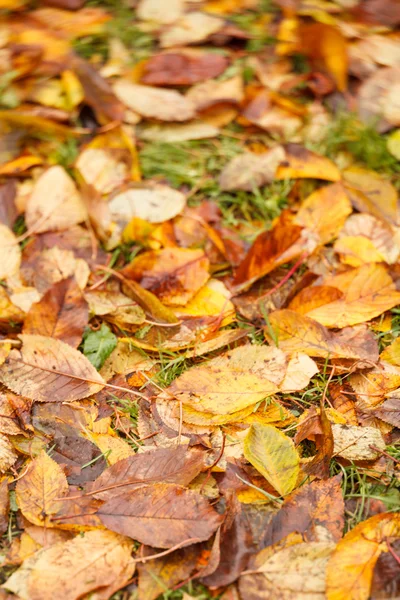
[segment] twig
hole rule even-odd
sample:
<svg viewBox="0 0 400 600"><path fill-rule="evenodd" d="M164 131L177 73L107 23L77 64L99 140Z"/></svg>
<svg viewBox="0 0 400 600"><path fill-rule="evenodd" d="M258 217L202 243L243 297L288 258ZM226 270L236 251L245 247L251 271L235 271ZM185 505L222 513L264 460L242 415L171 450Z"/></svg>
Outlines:
<svg viewBox="0 0 400 600"><path fill-rule="evenodd" d="M298 268L301 266L308 256L306 253L303 253L298 260L287 273L274 287L258 298L258 302L271 295L286 283Z"/></svg>

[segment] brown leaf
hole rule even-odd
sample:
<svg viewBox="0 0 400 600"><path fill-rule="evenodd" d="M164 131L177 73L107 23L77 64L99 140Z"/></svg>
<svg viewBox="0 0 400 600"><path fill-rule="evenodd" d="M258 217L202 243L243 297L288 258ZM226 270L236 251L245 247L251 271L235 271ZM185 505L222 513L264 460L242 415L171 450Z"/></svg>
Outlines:
<svg viewBox="0 0 400 600"><path fill-rule="evenodd" d="M220 175L219 184L222 190L240 190L253 191L254 188L258 188L273 181L278 164L284 159L285 154L281 145L261 154L247 152L234 157L224 168Z"/></svg>
<svg viewBox="0 0 400 600"><path fill-rule="evenodd" d="M120 494L124 494L144 484L163 482L168 483L173 483L186 486L200 473L204 463L204 457L202 453L194 450L188 450L187 446L180 446L176 448L159 448L129 457L119 461L109 468L95 481L91 490L95 497L104 500L109 500Z"/></svg>
<svg viewBox="0 0 400 600"><path fill-rule="evenodd" d="M304 469L306 473L310 474L322 479L327 479L329 476L330 461L334 452L334 441L332 427L325 410L321 405L320 416L321 434L317 434L315 440L316 438L317 453L310 462L305 465Z"/></svg>
<svg viewBox="0 0 400 600"><path fill-rule="evenodd" d="M51 526L51 517L57 513L62 507L64 503L60 499L68 493L68 484L65 476L60 466L43 451L34 460L26 474L17 482L16 491L16 497L19 508L25 517L33 524Z"/></svg>
<svg viewBox="0 0 400 600"><path fill-rule="evenodd" d="M13 225L17 216L17 209L14 202L16 195L17 188L14 180L10 180L0 186L0 223L1 223L11 228Z"/></svg>
<svg viewBox="0 0 400 600"><path fill-rule="evenodd" d="M21 350L12 350L5 362L0 368L0 381L14 392L35 400L43 402L56 402L71 401L86 397L100 390L104 383L101 377L85 356L61 341L43 336L27 335L20 335L23 345Z"/></svg>
<svg viewBox="0 0 400 600"><path fill-rule="evenodd" d="M84 329L88 322L88 307L81 290L78 286L74 277L70 277L55 284L49 289L40 301L32 306L24 321L23 334L37 334L44 335L58 339L76 348L80 344Z"/></svg>
<svg viewBox="0 0 400 600"><path fill-rule="evenodd" d="M79 79L84 91L86 101L94 110L100 120L105 117L112 121L122 121L125 113L124 106L114 93L109 83L96 71L94 67L84 60L76 56L71 59L71 66Z"/></svg>
<svg viewBox="0 0 400 600"><path fill-rule="evenodd" d="M226 57L215 54L201 54L175 53L171 52L153 56L145 63L141 78L141 82L147 85L163 86L168 85L176 86L181 85L191 85L210 78L216 77L222 73L228 66L228 61Z"/></svg>
<svg viewBox="0 0 400 600"><path fill-rule="evenodd" d="M273 516L261 541L262 547L277 543L291 533L301 533L307 542L312 541L316 542L323 541L324 530L328 531L333 541L338 541L342 536L344 524L344 503L342 495L340 475L324 481L314 481L294 491L290 496L286 498L280 510Z"/></svg>
<svg viewBox="0 0 400 600"><path fill-rule="evenodd" d="M373 412L374 417L376 417L396 427L400 427L400 399L395 396L384 401L384 403L379 406Z"/></svg>
<svg viewBox="0 0 400 600"><path fill-rule="evenodd" d="M103 525L112 530L118 532L122 531L142 543L159 548L169 548L178 544L187 545L209 539L222 521L222 517L216 513L201 495L173 484L159 483L151 486L145 486L120 495L107 501L97 512Z"/></svg>
<svg viewBox="0 0 400 600"><path fill-rule="evenodd" d="M7 581L5 585L6 589L14 592L23 600L42 600L47 597L53 600L77 600L91 592L99 590L95 598L106 600L112 596L114 592L124 586L133 574L135 566L131 559L132 542L127 538L108 531L94 530L78 536L72 540L58 543L50 547L40 550L24 562L20 569L13 574ZM42 577L45 571L47 577Z"/></svg>
<svg viewBox="0 0 400 600"><path fill-rule="evenodd" d="M7 531L9 524L9 519L10 499L9 495L8 482L6 478L0 484L0 534L3 535Z"/></svg>

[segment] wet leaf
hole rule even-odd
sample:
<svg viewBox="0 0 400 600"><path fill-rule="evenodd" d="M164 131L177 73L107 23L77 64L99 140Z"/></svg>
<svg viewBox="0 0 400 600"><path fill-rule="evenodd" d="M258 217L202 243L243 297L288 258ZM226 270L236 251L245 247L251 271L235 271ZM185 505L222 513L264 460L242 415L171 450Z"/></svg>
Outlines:
<svg viewBox="0 0 400 600"><path fill-rule="evenodd" d="M6 361L0 368L0 381L14 392L41 402L56 402L71 401L86 397L100 390L103 386L103 380L85 356L70 346L59 340L37 335L20 335L23 344L21 350L12 350Z"/></svg>
<svg viewBox="0 0 400 600"><path fill-rule="evenodd" d="M285 495L291 492L296 485L299 473L299 457L291 439L271 425L265 425L253 424L250 429L245 439L244 448L244 454L246 458L267 480L278 492L281 495Z"/></svg>

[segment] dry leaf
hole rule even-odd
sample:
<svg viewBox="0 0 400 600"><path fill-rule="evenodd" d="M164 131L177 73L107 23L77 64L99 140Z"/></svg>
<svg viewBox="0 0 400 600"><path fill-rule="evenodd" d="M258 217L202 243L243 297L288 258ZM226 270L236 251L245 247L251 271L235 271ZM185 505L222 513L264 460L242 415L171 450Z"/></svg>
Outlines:
<svg viewBox="0 0 400 600"><path fill-rule="evenodd" d="M23 600L42 600L50 594L53 600L77 600L89 593L99 589L99 598L108 599L116 590L125 585L134 572L134 564L131 560L132 542L124 536L120 536L108 531L94 530L78 536L69 541L58 543L50 547L38 551L24 562L20 569L13 574L4 585L6 589L14 592ZM42 578L45 571L46 577Z"/></svg>
<svg viewBox="0 0 400 600"><path fill-rule="evenodd" d="M63 506L62 498L68 493L68 485L67 480L61 467L43 451L34 459L27 472L17 483L16 490L16 497L18 505L23 515L32 523L36 525L41 525L52 526L51 518L60 511Z"/></svg>
<svg viewBox="0 0 400 600"><path fill-rule="evenodd" d="M161 48L167 48L200 42L204 40L221 29L224 23L222 19L215 17L203 12L195 12L188 13L180 18L162 32L159 39Z"/></svg>
<svg viewBox="0 0 400 600"><path fill-rule="evenodd" d="M59 166L53 166L42 174L35 184L31 195L28 201L26 209L26 220L28 229L32 230L36 233L53 230L63 230L82 222L87 218L87 212L74 182L64 169Z"/></svg>
<svg viewBox="0 0 400 600"><path fill-rule="evenodd" d="M140 138L148 141L169 143L189 141L194 140L211 138L216 137L219 133L219 128L200 120L187 123L178 123L169 125L153 124L142 127L139 133Z"/></svg>
<svg viewBox="0 0 400 600"><path fill-rule="evenodd" d="M297 144L289 144L285 147L286 151L286 158L277 169L276 179L288 179L307 178L320 179L335 182L341 180L341 174L339 170L333 162L327 158L314 153Z"/></svg>
<svg viewBox="0 0 400 600"><path fill-rule="evenodd" d="M249 152L236 156L226 165L221 173L219 180L219 184L222 190L241 190L252 191L256 188L260 187L273 181L278 164L284 159L285 155L283 148L281 146L277 146L264 154L254 154Z"/></svg>
<svg viewBox="0 0 400 600"><path fill-rule="evenodd" d="M140 0L137 7L137 15L139 19L153 21L165 24L172 23L180 17L184 9L184 0L172 0L166 7L162 0Z"/></svg>
<svg viewBox="0 0 400 600"><path fill-rule="evenodd" d="M351 597L360 600L367 600L370 596L370 591L374 567L381 553L386 551L388 538L398 538L400 534L400 519L398 513L383 513L374 516L367 520L360 523L350 531L346 535L337 545L329 561L327 568L327 600L346 600Z"/></svg>
<svg viewBox="0 0 400 600"><path fill-rule="evenodd" d="M125 223L129 222L132 218L139 218L152 223L160 223L170 220L182 212L186 203L186 199L184 194L165 185L155 184L150 186L130 188L122 192L115 195L111 200L109 204L110 213L115 220Z"/></svg>
<svg viewBox="0 0 400 600"><path fill-rule="evenodd" d="M147 118L155 118L164 121L186 121L195 117L195 109L191 101L176 91L163 89L131 83L129 80L120 79L114 85L114 91L118 98L130 109Z"/></svg>
<svg viewBox="0 0 400 600"><path fill-rule="evenodd" d="M10 442L8 438L0 433L0 472L2 473L8 471L9 468L13 466L16 461L18 456Z"/></svg>
<svg viewBox="0 0 400 600"><path fill-rule="evenodd" d="M380 450L384 450L386 445L379 429L372 427L361 427L348 425L332 424L332 432L334 440L334 454L348 460L372 460L380 457Z"/></svg>
<svg viewBox="0 0 400 600"><path fill-rule="evenodd" d="M49 289L40 301L32 306L25 319L23 329L23 334L38 334L59 339L76 348L80 344L84 329L88 322L88 307L81 290L78 286L74 277L70 277L55 284Z"/></svg>
<svg viewBox="0 0 400 600"><path fill-rule="evenodd" d="M191 85L207 79L219 76L225 70L228 65L226 57L216 54L195 54L167 52L167 53L156 55L150 58L145 64L143 68L143 74L141 77L141 83L148 85L162 86L169 85Z"/></svg>
<svg viewBox="0 0 400 600"><path fill-rule="evenodd" d="M19 270L21 259L21 251L16 237L14 234L6 225L0 224L0 250L2 258L0 266L0 279L6 279L16 274Z"/></svg>
<svg viewBox="0 0 400 600"><path fill-rule="evenodd" d="M5 362L0 368L0 381L14 392L35 400L43 402L56 402L71 401L84 398L100 390L104 383L101 377L85 356L70 346L59 340L37 335L24 334L20 336L23 345L21 350L12 350Z"/></svg>

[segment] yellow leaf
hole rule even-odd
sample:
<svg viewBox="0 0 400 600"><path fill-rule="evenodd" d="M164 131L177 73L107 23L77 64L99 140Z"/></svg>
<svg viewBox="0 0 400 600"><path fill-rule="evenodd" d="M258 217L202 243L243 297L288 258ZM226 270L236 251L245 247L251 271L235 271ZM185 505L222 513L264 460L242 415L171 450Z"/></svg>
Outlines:
<svg viewBox="0 0 400 600"><path fill-rule="evenodd" d="M327 567L327 600L369 600L372 578L375 565L381 553L387 550L386 540L393 537L398 538L400 534L400 513L383 513L374 516L358 525L348 533L340 540L331 557Z"/></svg>
<svg viewBox="0 0 400 600"><path fill-rule="evenodd" d="M286 158L277 169L276 175L276 179L291 179L306 178L319 179L336 182L341 180L341 173L335 164L328 158L319 155L306 149L300 145L291 143L286 146Z"/></svg>
<svg viewBox="0 0 400 600"><path fill-rule="evenodd" d="M365 327L355 328L337 333L331 332L318 322L308 317L289 310L274 311L269 316L271 328L275 333L278 339L279 347L283 350L290 353L301 351L311 356L325 358L349 358L370 360L378 360L378 346L373 334L367 331ZM268 328L265 328L265 335L269 334Z"/></svg>
<svg viewBox="0 0 400 600"><path fill-rule="evenodd" d="M246 458L267 480L278 492L281 495L287 495L295 488L299 473L299 457L293 442L290 438L274 427L270 425L265 425L253 424L250 429L244 441L244 454Z"/></svg>
<svg viewBox="0 0 400 600"><path fill-rule="evenodd" d="M389 181L374 171L370 171L356 166L346 169L343 173L343 177L351 202L359 212L367 212L392 224L398 223L398 197L396 189Z"/></svg>
<svg viewBox="0 0 400 600"><path fill-rule="evenodd" d="M21 260L21 251L16 237L12 231L6 225L0 224L0 251L1 255L0 268L0 279L5 279L17 273L19 269Z"/></svg>
<svg viewBox="0 0 400 600"><path fill-rule="evenodd" d="M63 506L62 500L57 500L68 494L68 483L62 468L42 450L38 457L35 458L26 474L17 482L16 489L16 497L18 505L23 515L32 523L38 525L54 526L51 520L51 516L59 512Z"/></svg>
<svg viewBox="0 0 400 600"><path fill-rule="evenodd" d="M400 337L398 337L387 347L383 350L380 356L381 360L396 366L400 366Z"/></svg>
<svg viewBox="0 0 400 600"><path fill-rule="evenodd" d="M231 323L235 318L235 309L233 304L229 299L229 292L222 282L212 279L198 291L194 297L187 303L185 307L178 308L174 311L177 317L181 318L184 316L197 317L214 316L220 319L219 324L220 328Z"/></svg>
<svg viewBox="0 0 400 600"><path fill-rule="evenodd" d="M245 345L232 350L201 365L189 369L176 379L166 391L161 394L163 398L171 400L175 398L194 410L212 413L216 415L227 415L245 409L279 390L278 386L285 375L287 360L283 352L273 347Z"/></svg>
<svg viewBox="0 0 400 600"><path fill-rule="evenodd" d="M26 171L35 166L41 165L43 162L41 158L31 155L24 155L4 164L0 168L0 175L18 175L21 173Z"/></svg>
<svg viewBox="0 0 400 600"><path fill-rule="evenodd" d="M109 465L113 465L120 460L134 455L135 453L131 446L123 439L112 435L87 432L88 439L98 446L101 451L104 455Z"/></svg>
<svg viewBox="0 0 400 600"><path fill-rule="evenodd" d="M319 244L324 245L330 242L336 237L343 226L347 216L351 214L352 208L347 195L341 183L337 183L332 185L320 188L309 196L302 204L294 220L295 223L307 228L316 233L319 239Z"/></svg>
<svg viewBox="0 0 400 600"><path fill-rule="evenodd" d="M344 294L342 298L310 311L307 315L327 327L341 328L371 320L400 303L400 294L397 290L393 281L383 265L377 264L370 264L326 279L325 283L330 286L338 288Z"/></svg>
<svg viewBox="0 0 400 600"><path fill-rule="evenodd" d="M355 267L358 267L367 263L375 263L384 262L384 258L381 253L377 250L372 241L365 237L361 236L348 236L340 239L335 242L334 249L340 255L340 259L342 263Z"/></svg>
<svg viewBox="0 0 400 600"><path fill-rule="evenodd" d="M396 129L395 131L391 133L388 139L387 143L387 147L389 151L393 156L399 160L400 160L400 129Z"/></svg>

